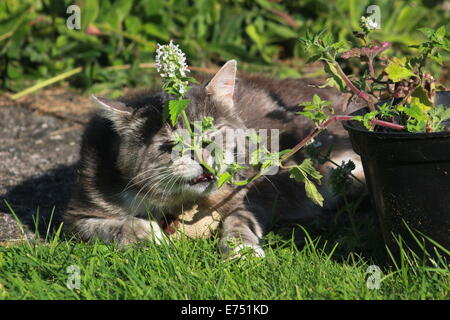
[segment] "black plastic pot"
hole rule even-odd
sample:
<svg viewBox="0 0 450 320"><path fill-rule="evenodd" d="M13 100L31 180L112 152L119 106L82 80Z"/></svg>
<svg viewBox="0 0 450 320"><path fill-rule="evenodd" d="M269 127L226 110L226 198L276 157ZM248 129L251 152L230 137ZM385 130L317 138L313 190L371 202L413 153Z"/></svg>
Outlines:
<svg viewBox="0 0 450 320"><path fill-rule="evenodd" d="M413 243L409 233L404 225L403 221L411 228L422 232L446 248L450 248L450 131L431 133L383 132L369 132L358 121L344 121L343 126L349 133L353 149L361 158L367 183L371 198L379 219L384 239L389 246L393 247L392 234L400 234L409 244ZM436 100L437 105L441 104L450 108L450 91L437 92ZM368 107L358 110L350 115L362 115L370 111Z"/></svg>

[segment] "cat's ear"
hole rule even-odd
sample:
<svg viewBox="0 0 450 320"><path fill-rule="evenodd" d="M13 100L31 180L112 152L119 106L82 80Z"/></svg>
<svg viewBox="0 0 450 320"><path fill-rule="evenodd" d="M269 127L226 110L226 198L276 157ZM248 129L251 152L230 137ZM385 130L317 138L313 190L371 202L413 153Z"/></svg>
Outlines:
<svg viewBox="0 0 450 320"><path fill-rule="evenodd" d="M233 108L233 98L236 79L236 74L237 64L236 60L228 60L222 67L214 76L206 87L207 94L212 96L216 100L220 101L229 107Z"/></svg>
<svg viewBox="0 0 450 320"><path fill-rule="evenodd" d="M112 122L116 128L120 128L124 126L129 122L132 117L132 108L128 107L125 103L115 100L108 99L92 95L91 99L100 109L100 114Z"/></svg>

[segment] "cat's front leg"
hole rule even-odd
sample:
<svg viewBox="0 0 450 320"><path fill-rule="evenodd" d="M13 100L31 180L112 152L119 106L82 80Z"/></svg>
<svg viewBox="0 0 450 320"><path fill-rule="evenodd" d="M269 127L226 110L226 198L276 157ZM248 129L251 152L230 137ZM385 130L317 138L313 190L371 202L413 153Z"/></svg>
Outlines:
<svg viewBox="0 0 450 320"><path fill-rule="evenodd" d="M84 241L90 241L98 239L108 243L113 242L122 247L135 243L145 241L151 241L158 244L165 240L165 236L157 222L150 220L138 218L121 218L117 217L105 218L92 218L90 217L78 219L72 223L72 230L81 237Z"/></svg>
<svg viewBox="0 0 450 320"><path fill-rule="evenodd" d="M253 212L243 209L239 209L227 216L223 221L221 238L219 242L219 249L224 257L232 259L241 257L245 257L245 253L248 251L255 256L260 257L264 257L265 255L264 251L261 246L261 239L263 235L263 230L264 228L263 223Z"/></svg>
<svg viewBox="0 0 450 320"><path fill-rule="evenodd" d="M159 244L166 239L163 231L159 225L156 221L138 218L132 218L127 220L129 221L124 224L122 232L122 238L125 245L130 244L137 242L144 241L151 241L157 244Z"/></svg>

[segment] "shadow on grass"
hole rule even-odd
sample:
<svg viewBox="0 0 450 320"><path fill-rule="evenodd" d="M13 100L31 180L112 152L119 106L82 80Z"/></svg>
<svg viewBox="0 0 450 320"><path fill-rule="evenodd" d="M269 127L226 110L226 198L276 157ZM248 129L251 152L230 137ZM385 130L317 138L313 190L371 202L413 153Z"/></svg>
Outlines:
<svg viewBox="0 0 450 320"><path fill-rule="evenodd" d="M277 244L293 237L298 249L303 249L308 243L310 239L316 249L322 250L328 254L333 252L332 259L339 262L348 261L358 261L361 257L366 261L379 265L384 265L390 261L379 225L378 219L372 208L368 195L363 201L357 213L352 217L345 211L341 213L331 212L320 217L312 221L304 223L298 226L284 227L273 231L267 238L268 243L277 246Z"/></svg>
<svg viewBox="0 0 450 320"><path fill-rule="evenodd" d="M8 203L16 216L24 226L25 226L32 232L38 231L40 236L45 236L48 230L53 231L58 228L61 222L61 217L69 202L73 184L76 177L76 165L71 165L67 166L60 166L48 171L41 175L27 179L20 184L11 188L6 194L0 194L0 212L12 215L11 211L7 204Z"/></svg>
<svg viewBox="0 0 450 320"><path fill-rule="evenodd" d="M274 247L282 245L285 239L294 239L296 245L299 250L310 250L323 253L334 261L354 264L361 263L361 259L369 264L373 264L382 267L394 267L398 271L406 266L413 267L421 267L441 268L448 270L450 258L450 250L437 242L427 235L416 229L410 228L404 221L404 232L400 234L392 234L389 246L383 238L375 212L369 211L361 212L357 219L351 219L347 216L324 216L311 222L294 227L279 229L268 235L267 242Z"/></svg>

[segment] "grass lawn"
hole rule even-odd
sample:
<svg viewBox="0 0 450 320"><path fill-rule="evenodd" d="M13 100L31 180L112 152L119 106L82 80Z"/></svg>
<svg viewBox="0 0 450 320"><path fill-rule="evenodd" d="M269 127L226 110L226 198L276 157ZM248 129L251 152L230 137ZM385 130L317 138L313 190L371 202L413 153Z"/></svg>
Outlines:
<svg viewBox="0 0 450 320"><path fill-rule="evenodd" d="M143 244L122 250L100 243L88 244L59 239L58 234L47 242L25 243L4 247L0 246L0 299L446 299L450 298L449 264L441 258L420 257L403 250L401 262L379 265L382 271L379 289L369 289L367 283L376 275L366 271L373 262L354 253L343 254L340 250L342 245L313 240L307 233L303 245L298 246L293 239L285 240L274 234L269 234L265 244L266 258L250 258L224 262L216 250L217 240L178 240L166 245ZM68 289L67 284L72 279L77 267L80 271L80 288ZM75 269L67 268L75 265Z"/></svg>

